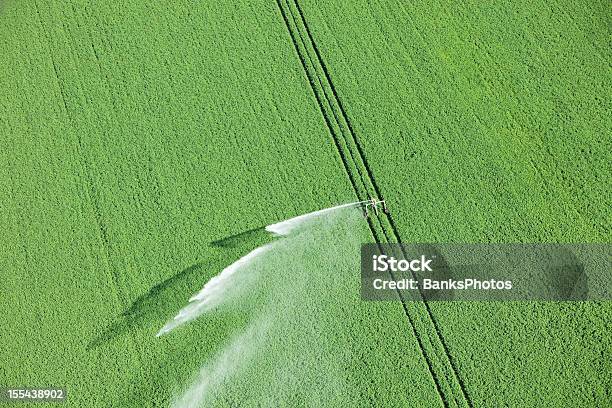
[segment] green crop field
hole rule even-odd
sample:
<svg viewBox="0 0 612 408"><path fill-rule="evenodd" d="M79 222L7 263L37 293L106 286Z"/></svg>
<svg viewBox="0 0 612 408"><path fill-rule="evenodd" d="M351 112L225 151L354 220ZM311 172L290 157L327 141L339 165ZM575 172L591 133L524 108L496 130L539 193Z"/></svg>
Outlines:
<svg viewBox="0 0 612 408"><path fill-rule="evenodd" d="M612 236L612 65L610 4L603 1L436 2L295 0L128 2L70 0L0 1L0 277L0 389L64 387L67 407L601 407L612 406L612 307L609 301L561 302L368 302L360 298L360 243L610 243ZM364 218L359 211L346 211L284 237L271 237L262 227L310 212L372 197L385 198L391 214ZM156 336L208 282L217 282L210 310L171 332ZM228 280L214 280L222 270L262 244L269 250L246 270L237 272ZM41 402L11 402L2 396L0 406L42 406Z"/></svg>

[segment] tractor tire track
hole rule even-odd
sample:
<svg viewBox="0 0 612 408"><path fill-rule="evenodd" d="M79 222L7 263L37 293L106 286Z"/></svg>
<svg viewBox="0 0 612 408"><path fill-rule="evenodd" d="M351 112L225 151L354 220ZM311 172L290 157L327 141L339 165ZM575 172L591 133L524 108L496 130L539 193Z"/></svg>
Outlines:
<svg viewBox="0 0 612 408"><path fill-rule="evenodd" d="M289 0L285 2L287 11L280 0L276 1L298 56L307 76L316 100L338 151L354 191L360 201L374 196L382 200L383 197L352 124L333 84L330 74L313 37L298 1L294 0L295 12L293 11ZM422 321L421 307L409 307L401 292L397 291L404 311L416 338L437 390L445 406L472 406L455 364L444 341L437 322L427 302L423 301L427 321ZM376 214L379 231L371 218L367 220L371 232L380 250L382 242L402 242L398 227L392 217ZM357 185L354 170L358 174L361 185ZM348 155L341 149L345 146L348 151ZM381 241L380 236L384 236L385 241ZM420 327L419 324L431 327ZM308 52L309 44L312 51ZM362 190L366 195L361 195ZM402 247L402 252L407 255Z"/></svg>
<svg viewBox="0 0 612 408"><path fill-rule="evenodd" d="M126 308L126 297L120 281L120 277L114 262L111 247L111 241L109 237L107 225L104 219L100 197L102 193L98 191L91 166L86 156L86 147L79 132L75 131L75 150L78 164L84 177L84 192L86 199L89 203L93 218L97 227L97 233L106 270L109 275L115 301L121 312ZM62 110L71 129L75 130L78 128L68 103L68 99L53 51L51 40L51 33L49 32L37 1L35 1L34 6L48 51L62 103ZM132 352L141 365L143 361L142 354L134 332L129 331L129 341L133 348ZM76 42L67 32L66 35L70 36L70 41ZM63 30L67 31L64 25Z"/></svg>
<svg viewBox="0 0 612 408"><path fill-rule="evenodd" d="M298 0L294 0L295 5L303 23L305 29L326 79L330 86L335 100L348 129L359 156L366 171L368 178L372 185L375 195L379 199L384 200L382 192L377 183L367 159L363 148L354 130L354 128L339 97L328 70L315 41ZM454 378L458 383L463 399L469 406L473 406L466 391L465 385L459 375L457 367L440 330L439 325L427 301L423 299L423 304L435 331L437 339L442 347L443 352L452 368ZM390 214L384 215L377 214L383 233L387 239L387 242L394 242L389 236L383 222L380 217L386 218L390 226L396 242L403 243L399 230L396 223ZM406 303L400 292L398 292L406 313L408 313ZM402 252L405 257L408 256L402 247ZM422 299L424 295L419 288Z"/></svg>
<svg viewBox="0 0 612 408"><path fill-rule="evenodd" d="M334 144L342 162L356 197L365 197L359 190L358 185L355 181L353 173L350 169L349 163L333 125L327 113L322 99L317 89L316 82L312 73L309 69L306 61L300 49L297 38L292 30L289 18L281 3L282 0L276 0L279 9L298 57L305 72L316 101L327 128L332 137ZM372 220L368 218L367 222L374 236L376 242L381 242L374 227Z"/></svg>
<svg viewBox="0 0 612 408"><path fill-rule="evenodd" d="M377 185L371 182L373 176L367 165L368 174L365 180L361 168L365 162L362 151L359 157L361 164L355 157L351 143L357 144L356 138L344 109L334 109L334 105L339 105L338 97L328 72L297 2L296 3L297 12L293 12L290 3L287 3L295 28L304 48L311 67L314 71L326 102L330 107L333 118L336 122L347 148L350 158L365 191L365 196L357 196L361 201L373 196L383 197ZM444 365L439 360L439 352L436 360L432 359L436 354L435 347L430 336L418 335L428 328L421 328L423 323L419 322L421 313L413 308L409 308L400 291L396 292L415 336L422 354L427 364L438 393L441 397L443 404L449 406L448 401L442 396L451 395L455 406L460 405L452 390L451 382L447 379L452 377L452 373L446 372ZM399 242L390 237L387 227L380 216L376 213L376 218L385 241L381 241L377 229L368 217L368 222L371 232L380 251L384 252L379 243L384 242ZM301 24L306 32L304 36L300 30L300 24L296 19L296 14L300 14ZM312 56L308 52L307 40L311 45L311 53L316 54L317 62L313 61ZM321 76L324 76L333 96L329 96ZM345 167L348 174L353 175L353 168ZM320 66L323 72L322 74L317 73L317 66ZM346 132L351 132L350 139L346 136ZM328 116L330 123L333 119ZM396 278L390 273L391 278ZM304 37L308 35L308 40ZM354 176L350 179L354 181Z"/></svg>
<svg viewBox="0 0 612 408"><path fill-rule="evenodd" d="M320 76L315 80L315 76L307 63L307 59L303 54L302 47L299 44L302 39L300 35L295 33L290 21L297 23L287 3L288 10L285 10L280 0L276 1L287 28L290 37L302 66L305 72L318 105L320 111L333 140L355 194L360 201L365 200L368 195L367 191L361 192L356 182L354 174L334 126L326 105L327 98L320 96L321 92L317 87L317 82L322 88L322 82ZM443 402L444 406L449 406L443 397L442 386L433 368L433 363L430 359L428 354L424 352L425 348L420 337L417 334L415 323L408 313L407 315L414 335L417 340L421 353L427 365L438 394ZM379 249L382 253L382 248L380 244L382 240L371 218L367 218L367 222L370 230ZM407 313L405 304L402 302L404 306L404 312ZM288 15L291 14L291 21Z"/></svg>

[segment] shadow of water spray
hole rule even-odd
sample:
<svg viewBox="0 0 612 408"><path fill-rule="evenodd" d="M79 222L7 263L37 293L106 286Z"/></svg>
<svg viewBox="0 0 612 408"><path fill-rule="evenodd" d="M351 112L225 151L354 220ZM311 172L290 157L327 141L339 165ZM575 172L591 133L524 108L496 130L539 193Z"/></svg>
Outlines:
<svg viewBox="0 0 612 408"><path fill-rule="evenodd" d="M211 242L210 246L214 248L236 248L243 247L249 243L260 241L269 241L270 235L266 230L266 226L261 226L263 227L256 228L246 231L218 240Z"/></svg>
<svg viewBox="0 0 612 408"><path fill-rule="evenodd" d="M256 277L256 285L250 284L247 292L242 291L239 301L252 310L251 322L243 332L227 343L215 357L206 361L189 386L174 399L173 407L223 406L322 406L335 401L338 405L356 403L348 390L347 378L351 377L350 363L358 352L354 347L346 347L355 336L338 325L359 299L359 259L355 256L363 239L364 225L361 212L353 209L359 204L350 204L320 211L268 226L265 230L281 238L264 246L262 251L251 256L224 281L223 293L229 296L241 285L240 280L247 276ZM192 304L207 299L206 287L177 315L178 321L189 315L190 319L174 324L172 319L159 333L166 334L177 327L206 313L206 307L200 309ZM231 307L233 302L224 300L217 307Z"/></svg>
<svg viewBox="0 0 612 408"><path fill-rule="evenodd" d="M175 307L180 306L180 302L178 295L183 291L189 288L189 282L197 281L195 277L202 274L206 262L198 262L184 269L170 278L163 281L153 287L146 293L139 297L123 312L99 335L88 344L87 349L91 349L96 348L118 337L122 336L132 328L139 327L151 321L158 321L165 318Z"/></svg>
<svg viewBox="0 0 612 408"><path fill-rule="evenodd" d="M208 245L215 252L204 259L185 268L169 278L157 284L145 293L132 302L130 306L115 318L113 322L87 344L87 350L95 349L124 335L130 330L153 324L165 320L184 304L186 294L196 292L202 285L202 279L210 275L211 271L221 269L223 260L239 258L238 253L246 251L272 240L271 234L265 230L265 227L260 227L212 242Z"/></svg>

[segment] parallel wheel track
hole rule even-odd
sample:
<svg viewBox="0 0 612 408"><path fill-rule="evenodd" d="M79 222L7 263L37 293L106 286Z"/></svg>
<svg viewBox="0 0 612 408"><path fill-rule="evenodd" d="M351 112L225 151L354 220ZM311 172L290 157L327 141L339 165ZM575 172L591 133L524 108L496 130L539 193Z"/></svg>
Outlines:
<svg viewBox="0 0 612 408"><path fill-rule="evenodd" d="M279 9L299 59L304 70L326 125L331 135L355 194L360 201L373 197L383 200L382 192L377 183L358 137L334 86L328 69L317 46L298 0L276 0ZM401 301L404 312L412 329L433 380L444 406L472 406L457 368L440 331L438 323L427 301L409 304L398 290L397 295ZM382 253L384 243L401 243L402 241L397 225L390 215L376 214L375 220L367 218L369 228L375 241ZM407 255L402 247L403 256Z"/></svg>

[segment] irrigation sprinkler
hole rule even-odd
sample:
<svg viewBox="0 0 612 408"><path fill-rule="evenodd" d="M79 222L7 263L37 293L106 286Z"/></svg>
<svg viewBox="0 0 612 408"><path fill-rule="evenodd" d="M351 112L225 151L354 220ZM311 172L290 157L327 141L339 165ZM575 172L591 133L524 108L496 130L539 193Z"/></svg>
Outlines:
<svg viewBox="0 0 612 408"><path fill-rule="evenodd" d="M369 198L371 199L361 202L364 210L364 217L368 218L369 214L369 209L372 209L377 216L380 209L386 214L390 214L389 213L388 209L384 200L378 200L374 198Z"/></svg>

